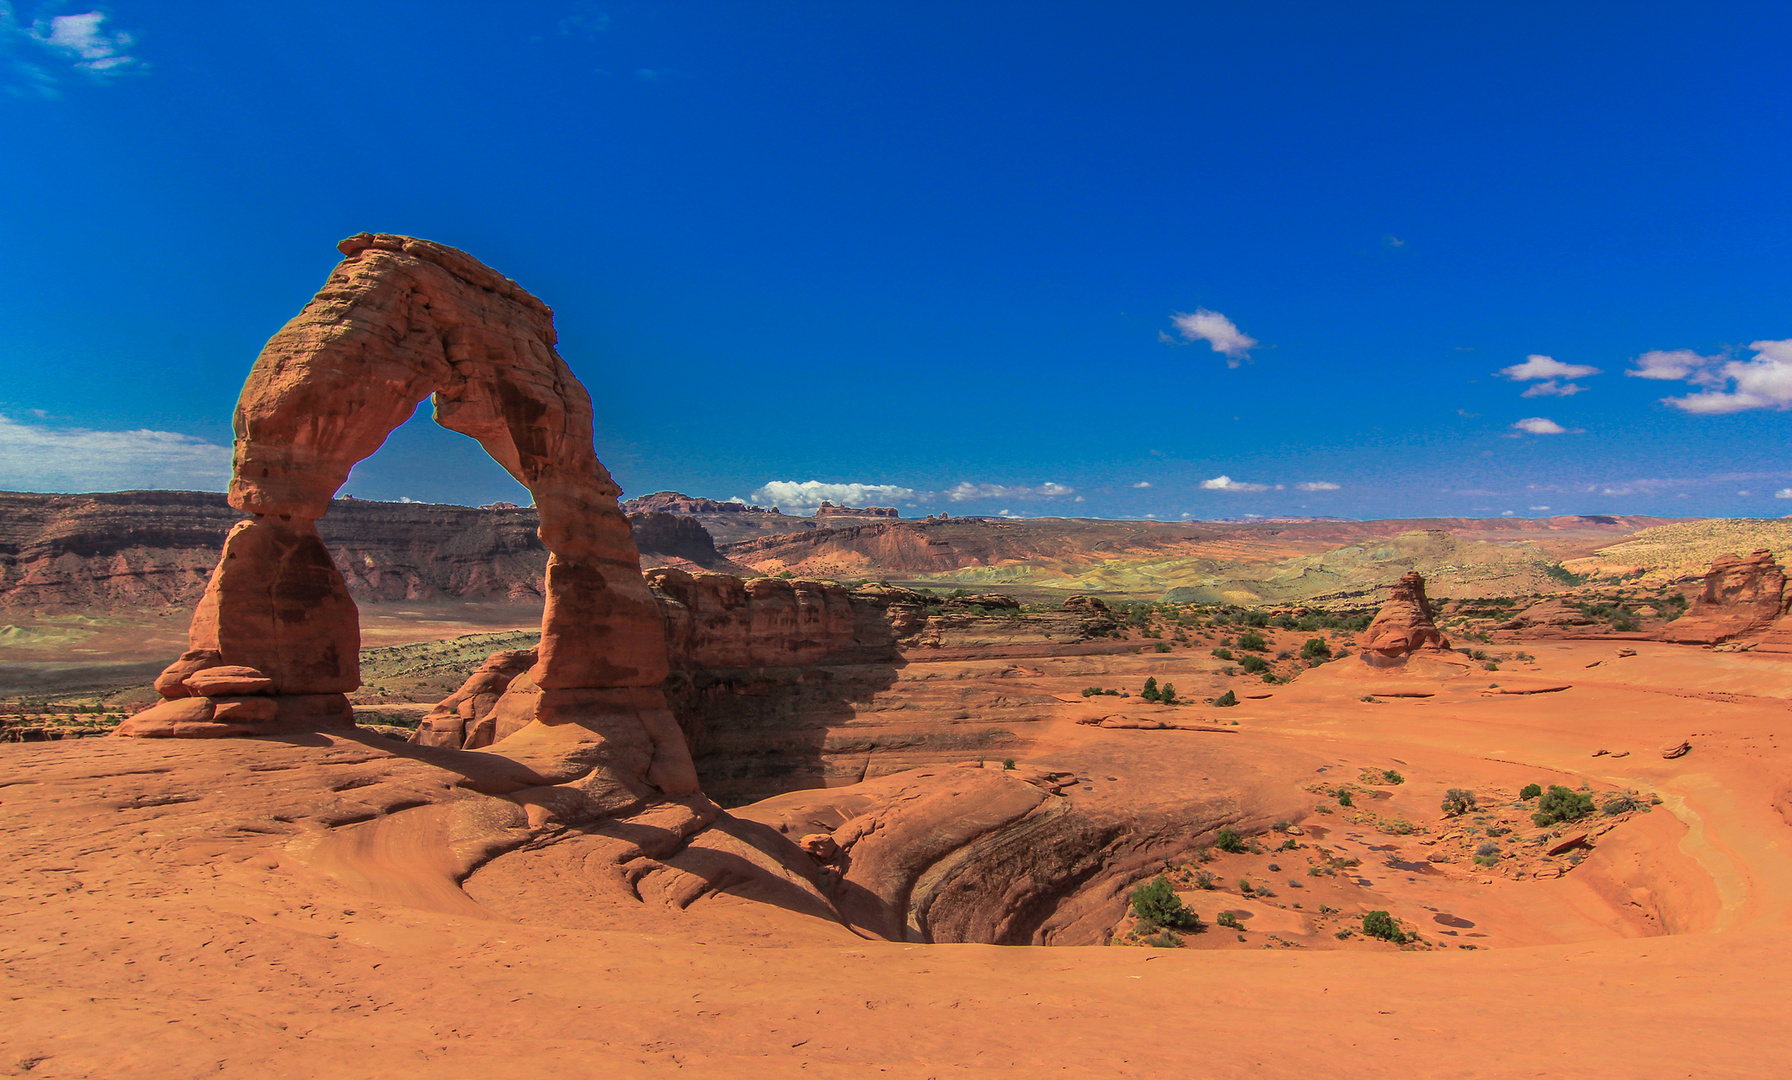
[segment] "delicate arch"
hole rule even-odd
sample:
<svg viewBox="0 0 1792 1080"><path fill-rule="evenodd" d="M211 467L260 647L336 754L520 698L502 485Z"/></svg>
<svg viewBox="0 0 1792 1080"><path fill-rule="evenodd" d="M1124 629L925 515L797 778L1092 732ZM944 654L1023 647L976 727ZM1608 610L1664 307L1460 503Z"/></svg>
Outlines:
<svg viewBox="0 0 1792 1080"><path fill-rule="evenodd" d="M234 528L190 629L189 651L156 682L168 702L126 723L125 734L223 734L279 728L346 715L347 703L301 699L334 698L358 687L358 612L314 528L356 463L372 454L432 394L437 423L474 438L535 497L548 557L542 639L529 678L530 714L540 723L582 722L583 713L615 709L585 691L624 691L612 704L638 716L651 738L654 780L664 790L697 790L688 754L657 691L668 670L661 617L644 582L617 486L594 454L590 395L556 352L552 312L543 302L464 253L423 239L362 233L338 244L345 257L313 300L268 342L251 370L237 404L230 503L252 517ZM228 698L275 698L273 711L255 699L243 706Z"/></svg>

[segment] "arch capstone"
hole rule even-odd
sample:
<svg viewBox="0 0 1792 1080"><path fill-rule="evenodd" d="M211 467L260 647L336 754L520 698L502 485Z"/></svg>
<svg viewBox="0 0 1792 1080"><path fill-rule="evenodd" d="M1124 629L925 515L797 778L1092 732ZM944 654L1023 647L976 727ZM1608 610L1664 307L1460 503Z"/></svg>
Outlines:
<svg viewBox="0 0 1792 1080"><path fill-rule="evenodd" d="M557 353L552 311L543 302L462 251L410 236L361 233L337 245L344 257L315 297L269 341L252 367L236 406L231 505L249 516L232 529L190 626L188 650L155 681L163 701L124 722L118 734L139 737L227 737L353 725L346 694L360 685L358 611L315 526L355 464L374 452L430 396L438 424L472 437L535 497L547 559L542 634L533 665L505 690L512 742L533 750L548 784L594 768L637 795L696 793L697 781L686 744L659 688L668 670L663 623L645 581L616 484L594 453L591 396Z"/></svg>

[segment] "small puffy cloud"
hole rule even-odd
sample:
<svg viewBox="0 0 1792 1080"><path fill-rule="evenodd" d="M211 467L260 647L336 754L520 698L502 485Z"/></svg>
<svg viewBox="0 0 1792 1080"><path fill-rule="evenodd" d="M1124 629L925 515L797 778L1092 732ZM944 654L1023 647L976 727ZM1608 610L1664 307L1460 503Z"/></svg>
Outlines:
<svg viewBox="0 0 1792 1080"><path fill-rule="evenodd" d="M1551 509L1551 507L1546 505L1540 505L1536 506L1531 506L1527 509L1531 511L1547 511Z"/></svg>
<svg viewBox="0 0 1792 1080"><path fill-rule="evenodd" d="M148 430L110 431L20 423L0 414L0 489L61 492L82 492L145 489L226 490L231 474L232 448L178 433Z"/></svg>
<svg viewBox="0 0 1792 1080"><path fill-rule="evenodd" d="M1545 355L1532 354L1522 363L1501 369L1498 374L1516 381L1526 381L1580 378L1600 374L1601 369L1586 365L1575 365L1563 363Z"/></svg>
<svg viewBox="0 0 1792 1080"><path fill-rule="evenodd" d="M913 489L894 485L872 485L857 483L829 483L812 480L803 482L785 481L772 481L755 490L750 496L755 503L799 510L817 508L822 501L845 505L859 506L910 498L917 494Z"/></svg>
<svg viewBox="0 0 1792 1080"><path fill-rule="evenodd" d="M1584 391L1587 387L1571 382L1566 383L1552 379L1534 384L1521 393L1521 397L1527 398L1547 396L1567 397Z"/></svg>
<svg viewBox="0 0 1792 1080"><path fill-rule="evenodd" d="M39 43L73 61L76 68L96 73L116 72L137 64L137 60L126 53L135 40L130 34L122 32L108 34L103 28L107 15L97 11L54 17L35 22L28 33Z"/></svg>
<svg viewBox="0 0 1792 1080"><path fill-rule="evenodd" d="M1341 489L1339 484L1322 481L1299 482L1295 486L1296 490L1307 492L1332 491Z"/></svg>
<svg viewBox="0 0 1792 1080"><path fill-rule="evenodd" d="M1792 487L1787 488L1783 488L1775 492L1773 497L1783 499L1792 499Z"/></svg>
<svg viewBox="0 0 1792 1080"><path fill-rule="evenodd" d="M1549 419L1540 417L1531 417L1518 420L1511 426L1517 430L1528 434L1539 435L1551 435L1567 433L1568 429Z"/></svg>
<svg viewBox="0 0 1792 1080"><path fill-rule="evenodd" d="M1074 488L1049 481L1037 486L1015 486L965 482L956 485L945 492L946 497L954 502L989 499L1040 498L1052 498L1076 494Z"/></svg>
<svg viewBox="0 0 1792 1080"><path fill-rule="evenodd" d="M1515 512L1512 510L1505 510L1501 512L1501 516L1504 517L1514 516Z"/></svg>
<svg viewBox="0 0 1792 1080"><path fill-rule="evenodd" d="M1260 492L1270 490L1270 485L1236 481L1225 474L1214 478L1202 481L1199 486L1204 490L1222 491L1240 493Z"/></svg>
<svg viewBox="0 0 1792 1080"><path fill-rule="evenodd" d="M1148 481L1140 481L1132 485L1133 488L1138 489L1144 489L1151 488L1153 485Z"/></svg>
<svg viewBox="0 0 1792 1080"><path fill-rule="evenodd" d="M1227 357L1228 367L1236 368L1249 357L1249 351L1260 343L1242 332L1230 319L1219 313L1198 307L1194 313L1176 313L1171 318L1172 324L1185 342L1207 341L1215 352ZM1169 335L1160 331L1159 341L1170 341Z"/></svg>
<svg viewBox="0 0 1792 1080"><path fill-rule="evenodd" d="M1668 404L1695 415L1717 415L1763 408L1792 409L1792 340L1756 340L1747 347L1756 354L1747 361L1731 361L1715 369L1694 370L1685 377L1687 382L1715 387L1704 392L1683 397L1662 399Z"/></svg>

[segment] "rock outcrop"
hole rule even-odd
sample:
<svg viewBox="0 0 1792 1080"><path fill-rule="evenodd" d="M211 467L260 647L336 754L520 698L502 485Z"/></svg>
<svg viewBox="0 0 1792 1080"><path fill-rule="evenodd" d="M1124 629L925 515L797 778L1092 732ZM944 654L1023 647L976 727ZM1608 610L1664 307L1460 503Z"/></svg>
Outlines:
<svg viewBox="0 0 1792 1080"><path fill-rule="evenodd" d="M1787 613L1786 576L1770 550L1758 550L1745 557L1732 555L1716 558L1704 578L1703 588L1684 615L1661 629L1660 640L1694 644L1713 644L1766 630Z"/></svg>
<svg viewBox="0 0 1792 1080"><path fill-rule="evenodd" d="M518 286L458 250L403 236L360 234L337 245L345 256L316 297L268 342L250 373L236 407L231 506L250 516L233 527L192 622L188 651L156 681L165 701L121 724L119 735L173 737L265 733L352 723L344 693L358 686L359 614L316 526L355 464L373 452L432 394L437 422L474 438L535 497L546 558L542 636L526 674L510 678L492 707L498 739L538 780L539 792L517 795L533 819L572 821L624 814L666 797L701 797L687 746L660 688L668 670L662 619L643 578L617 487L594 454L590 396L557 353L551 310ZM223 667L263 695L212 696L202 673ZM499 664L487 681L493 689L505 669Z"/></svg>
<svg viewBox="0 0 1792 1080"><path fill-rule="evenodd" d="M1423 650L1447 650L1451 645L1435 625L1434 613L1425 595L1424 578L1416 572L1408 572L1395 583L1387 600L1360 639L1362 654L1367 662L1377 666L1398 664L1411 654Z"/></svg>

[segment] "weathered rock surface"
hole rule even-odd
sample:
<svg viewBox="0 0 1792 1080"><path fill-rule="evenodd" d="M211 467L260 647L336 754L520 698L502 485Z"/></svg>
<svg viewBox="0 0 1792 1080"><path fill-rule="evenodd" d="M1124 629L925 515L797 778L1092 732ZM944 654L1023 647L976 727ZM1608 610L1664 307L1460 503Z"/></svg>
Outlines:
<svg viewBox="0 0 1792 1080"><path fill-rule="evenodd" d="M1714 560L1704 579L1703 587L1685 614L1659 631L1661 640L1697 644L1713 644L1766 630L1787 613L1786 577L1771 551L1758 550L1745 557L1730 555Z"/></svg>
<svg viewBox="0 0 1792 1080"><path fill-rule="evenodd" d="M1422 650L1447 650L1451 645L1435 625L1433 611L1425 595L1424 578L1416 572L1408 572L1395 583L1388 598L1360 640L1365 660L1374 665L1397 664L1413 653Z"/></svg>
<svg viewBox="0 0 1792 1080"><path fill-rule="evenodd" d="M1012 598L988 593L944 603L880 582L848 590L834 582L765 578L744 580L729 575L656 568L645 575L662 613L670 670L665 695L690 748L704 791L728 806L799 787L833 784L997 750L1016 741L1013 726L1046 716L1053 699L1013 684L1027 669L999 662L985 689L936 689L928 679L896 685L913 659L989 662L1033 656L1122 651L1130 646L1109 637L1115 623L1103 604L1075 604L1062 612L1020 613ZM473 748L490 745L518 727L534 699L527 658L513 651L496 653L426 717L412 741L436 746ZM971 720L969 710L993 703L985 719ZM963 719L938 723L939 714Z"/></svg>
<svg viewBox="0 0 1792 1080"><path fill-rule="evenodd" d="M527 672L504 680L517 656L489 662L483 678L453 708L462 744L483 693L505 686L490 707L491 732L546 790L516 795L533 821L573 823L641 812L662 797L701 799L687 745L659 687L668 673L662 617L645 583L616 485L594 455L590 396L558 355L551 311L542 302L461 251L403 236L361 234L338 245L345 257L316 297L267 343L238 399L230 505L251 516L233 527L189 629L189 650L157 683L167 700L124 722L118 735L175 737L266 733L340 724L346 691L358 688L359 623L354 601L315 527L355 464L375 451L432 394L438 423L474 438L534 496L546 550L542 635ZM208 670L227 667L266 679L267 697L196 696ZM235 670L219 686L241 689L248 674Z"/></svg>

